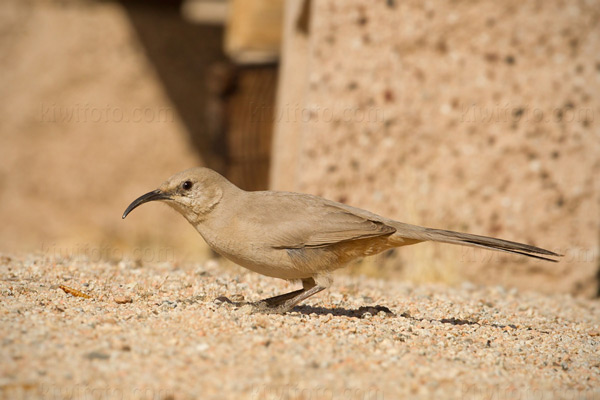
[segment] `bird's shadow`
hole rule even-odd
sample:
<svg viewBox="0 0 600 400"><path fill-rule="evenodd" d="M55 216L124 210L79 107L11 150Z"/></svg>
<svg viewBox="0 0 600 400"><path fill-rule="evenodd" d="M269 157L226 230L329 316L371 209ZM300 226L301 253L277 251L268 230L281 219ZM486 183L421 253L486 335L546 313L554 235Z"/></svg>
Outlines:
<svg viewBox="0 0 600 400"><path fill-rule="evenodd" d="M408 312L397 314L390 310L388 307L379 305L366 306L362 306L357 309L336 308L318 307L307 305L300 305L295 307L292 311L305 315L309 315L313 314L320 315L326 315L330 314L336 317L342 316L352 318L365 318L366 314L377 315L381 312L385 313L384 317L401 318L409 319L416 322L432 322L436 321L445 324L449 324L457 326L463 325L476 326L488 326L499 329L503 329L507 328L517 329L517 326L513 324L506 325L493 323L485 323L452 317L448 318L436 319L423 318L411 316Z"/></svg>
<svg viewBox="0 0 600 400"><path fill-rule="evenodd" d="M416 317L407 312L397 314L392 311L386 306L378 305L362 306L356 309L351 309L342 307L334 308L306 305L297 305L289 312L295 312L304 315L331 315L335 317L364 318L369 314L372 316L379 315L382 311L385 318L404 318L419 322L432 322L436 321L445 324L449 324L458 326L462 325L479 326L489 326L494 328L503 329L507 328L517 329L517 326L513 324L506 325L493 323L485 323L452 317L439 319L433 319ZM215 299L238 308L247 305L252 305L256 303L242 301L238 302L232 301L225 296ZM257 313L274 313L265 308L255 311Z"/></svg>
<svg viewBox="0 0 600 400"><path fill-rule="evenodd" d="M326 315L330 314L334 316L341 316L353 318L365 318L366 314L377 315L381 312L385 313L385 317L398 317L412 320L418 322L432 322L436 321L445 324L479 326L484 325L502 329L509 327L514 329L518 328L514 325L486 324L480 322L456 318L452 317L448 318L436 319L421 318L412 316L407 312L396 314L387 307L379 305L366 306L362 306L357 309L336 308L318 307L307 305L300 305L291 310L301 314L306 315L314 314L319 315Z"/></svg>
<svg viewBox="0 0 600 400"><path fill-rule="evenodd" d="M331 315L335 317L340 317L340 316L352 318L366 318L368 313L372 316L377 315L382 311L386 317L396 317L395 313L391 311L388 307L380 305L362 306L357 309L349 309L341 307L339 308L331 308L307 305L300 305L295 307L292 311L297 312L303 315L309 315L313 314L320 315Z"/></svg>
<svg viewBox="0 0 600 400"><path fill-rule="evenodd" d="M296 305L289 313L298 313L304 315L310 315L314 314L319 315L331 315L336 317L365 318L369 314L372 316L383 312L387 317L396 316L388 307L379 305L366 306L362 306L357 309L337 308L331 308L306 305ZM223 295L214 300L238 308L249 305L257 307L254 311L255 313L274 314L280 314L276 311L276 308L270 309L263 306L257 306L259 302L233 301Z"/></svg>

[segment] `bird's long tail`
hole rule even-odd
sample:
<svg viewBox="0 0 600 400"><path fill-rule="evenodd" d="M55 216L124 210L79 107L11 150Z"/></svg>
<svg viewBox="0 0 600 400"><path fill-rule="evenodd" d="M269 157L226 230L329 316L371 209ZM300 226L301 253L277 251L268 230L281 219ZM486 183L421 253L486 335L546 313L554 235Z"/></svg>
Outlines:
<svg viewBox="0 0 600 400"><path fill-rule="evenodd" d="M440 242L487 249L511 253L518 254L538 259L554 262L558 262L557 257L563 256L551 251L537 247L521 243L490 237L452 231L420 227L406 224L402 224L402 227L397 232L402 236L416 239ZM404 235L399 232L405 232L409 235Z"/></svg>

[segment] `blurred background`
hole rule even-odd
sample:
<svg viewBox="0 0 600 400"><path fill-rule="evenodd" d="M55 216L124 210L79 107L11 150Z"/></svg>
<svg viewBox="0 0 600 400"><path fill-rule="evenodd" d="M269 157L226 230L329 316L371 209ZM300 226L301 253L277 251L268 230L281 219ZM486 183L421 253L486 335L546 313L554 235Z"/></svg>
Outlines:
<svg viewBox="0 0 600 400"><path fill-rule="evenodd" d="M156 204L139 208L124 222L120 215L134 198L155 188L171 174L200 164L215 169L246 190L276 189L308 192L363 208L409 223L494 236L541 246L566 255L559 265L449 245L421 244L367 259L344 272L420 281L472 282L594 297L600 293L600 1L454 1L450 2L330 0L190 0L180 1L4 0L0 5L0 119L0 251L6 253L35 252L51 257L86 256L93 260L132 258L141 263L201 261L213 256L191 225L164 205Z"/></svg>

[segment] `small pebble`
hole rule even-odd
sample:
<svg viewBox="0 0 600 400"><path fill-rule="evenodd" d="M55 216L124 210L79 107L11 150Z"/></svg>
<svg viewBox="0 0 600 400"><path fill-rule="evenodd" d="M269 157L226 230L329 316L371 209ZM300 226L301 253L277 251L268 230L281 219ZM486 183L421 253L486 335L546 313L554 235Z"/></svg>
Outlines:
<svg viewBox="0 0 600 400"><path fill-rule="evenodd" d="M236 310L236 311L238 314L249 315L254 311L254 306L250 305L251 304L246 304Z"/></svg>
<svg viewBox="0 0 600 400"><path fill-rule="evenodd" d="M230 297L230 299L231 301L236 302L240 302L244 301L244 296L240 294L235 294Z"/></svg>
<svg viewBox="0 0 600 400"><path fill-rule="evenodd" d="M127 296L116 296L114 299L114 301L118 304L123 304L132 303L132 298Z"/></svg>
<svg viewBox="0 0 600 400"><path fill-rule="evenodd" d="M90 360L106 360L110 358L110 355L102 352L93 351L86 354L85 353L85 358L89 359Z"/></svg>

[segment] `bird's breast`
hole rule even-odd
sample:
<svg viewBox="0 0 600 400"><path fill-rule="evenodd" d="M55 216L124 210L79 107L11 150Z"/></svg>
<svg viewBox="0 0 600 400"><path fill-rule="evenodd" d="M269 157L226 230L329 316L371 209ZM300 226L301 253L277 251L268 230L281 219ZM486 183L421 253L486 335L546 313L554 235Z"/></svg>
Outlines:
<svg viewBox="0 0 600 400"><path fill-rule="evenodd" d="M240 237L239 232L222 230L218 233L205 227L201 227L197 229L210 248L224 257L241 266L253 271L267 276L290 280L303 279L313 276L311 272L304 268L298 268L297 265L285 249L276 249L271 247L260 241L260 237Z"/></svg>

